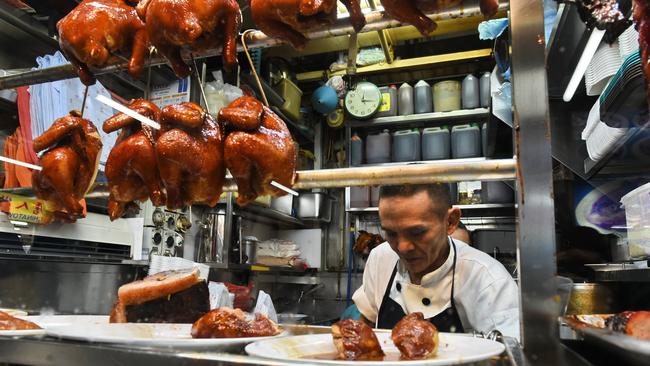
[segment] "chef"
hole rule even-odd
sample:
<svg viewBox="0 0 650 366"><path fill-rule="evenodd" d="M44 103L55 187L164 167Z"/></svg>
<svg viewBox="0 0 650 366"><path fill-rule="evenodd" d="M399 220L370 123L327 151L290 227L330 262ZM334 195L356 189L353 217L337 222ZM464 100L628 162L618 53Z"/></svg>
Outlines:
<svg viewBox="0 0 650 366"><path fill-rule="evenodd" d="M375 248L370 254L365 267L362 286L354 293L353 299L365 321L379 328L391 329L407 313L420 312L442 332L467 332L478 331L486 333L496 329L509 336L519 337L519 296L517 286L511 276L500 263L488 255L451 236L458 226L461 213L459 208L452 208L449 187L445 184L384 186L380 190L379 215L386 242Z"/></svg>

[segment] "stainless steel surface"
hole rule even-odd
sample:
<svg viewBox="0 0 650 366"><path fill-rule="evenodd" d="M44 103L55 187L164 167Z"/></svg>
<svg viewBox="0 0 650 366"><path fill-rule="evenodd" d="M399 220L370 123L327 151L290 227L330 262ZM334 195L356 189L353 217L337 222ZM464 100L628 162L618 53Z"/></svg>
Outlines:
<svg viewBox="0 0 650 366"><path fill-rule="evenodd" d="M59 67L37 70L0 78L0 89L14 88L20 86L78 77L71 63ZM437 20L476 16L481 15L478 0L466 0L461 4L429 16L433 19ZM308 39L317 39L335 36L354 34L354 30L347 19L342 19L332 26L311 32L306 35ZM382 12L373 12L366 15L366 25L363 32L376 31L401 26L401 23L388 17ZM254 31L247 34L247 44L249 48L258 48L269 47L281 44L279 40L270 38L260 31ZM97 75L126 70L127 62L125 62L94 71ZM220 55L222 49L212 49L192 55L197 59ZM159 65L167 62L158 56L147 63L151 65ZM508 9L508 2L500 3L500 10ZM237 49L242 51L241 45Z"/></svg>
<svg viewBox="0 0 650 366"><path fill-rule="evenodd" d="M560 351L554 298L556 294L555 232L551 151L545 57L543 2L535 0L520 0L511 2L510 23L511 46L515 148L517 159L517 189L518 217L517 240L522 329L522 343L528 359L539 365L565 364L566 360Z"/></svg>
<svg viewBox="0 0 650 366"><path fill-rule="evenodd" d="M195 261L202 263L208 262L213 263L224 263L224 236L226 229L225 223L226 219L226 215L225 212L220 213L210 212L205 212L202 221L198 224L201 225L200 234L197 238L198 246L195 252Z"/></svg>
<svg viewBox="0 0 650 366"><path fill-rule="evenodd" d="M134 280L139 271L143 271L143 266L134 266L122 264L92 264L68 262L54 262L7 259L0 259L0 307L17 308L25 309L31 312L55 312L65 314L108 314L114 302L118 287L123 284Z"/></svg>
<svg viewBox="0 0 650 366"><path fill-rule="evenodd" d="M643 340L634 338L623 334L617 333L602 329L583 327L574 327L573 329L577 334L581 338L586 342L594 346L611 352L620 358L621 364L630 365L647 365L650 358L650 342Z"/></svg>
<svg viewBox="0 0 650 366"><path fill-rule="evenodd" d="M443 121L459 119L470 119L486 118L491 114L488 108L478 108L477 109L461 110L446 112L437 112L399 116L381 117L363 121L351 120L346 122L349 127L357 128L372 127L376 127L395 124L399 124L401 125L409 123Z"/></svg>
<svg viewBox="0 0 650 366"><path fill-rule="evenodd" d="M32 16L3 1L4 2L0 2L0 19L33 36L47 45L56 49L59 47L58 42L55 38L51 37L47 34L47 30L43 25L32 18Z"/></svg>
<svg viewBox="0 0 650 366"><path fill-rule="evenodd" d="M332 199L326 193L320 192L310 192L306 193L301 193L298 198L297 214L300 219L315 219L327 223L331 222L332 206Z"/></svg>
<svg viewBox="0 0 650 366"><path fill-rule="evenodd" d="M607 271L599 271L595 272L594 277L594 281L605 282L643 282L645 283L650 282L650 268L646 268L642 269L627 269Z"/></svg>

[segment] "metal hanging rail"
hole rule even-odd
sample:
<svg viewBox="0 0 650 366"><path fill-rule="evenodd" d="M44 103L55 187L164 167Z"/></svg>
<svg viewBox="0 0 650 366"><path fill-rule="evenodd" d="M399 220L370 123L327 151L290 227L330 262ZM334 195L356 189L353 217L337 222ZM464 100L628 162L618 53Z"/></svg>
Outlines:
<svg viewBox="0 0 650 366"><path fill-rule="evenodd" d="M60 66L30 71L0 78L0 90L41 83L77 77L77 73L71 63ZM446 19L452 19L464 17L478 16L481 14L478 0L464 0L460 4L429 15L430 18L436 21ZM383 12L376 11L365 15L367 23L362 32L378 31L405 25L389 17ZM318 39L352 34L354 31L347 19L340 19L333 26L310 32L306 35L308 39ZM264 48L279 45L281 41L269 37L260 31L255 31L248 34L247 44L249 48ZM124 62L92 71L97 75L117 72L126 70L128 62ZM220 55L222 50L218 48L192 55L196 58L205 58ZM147 65L152 66L166 64L165 60L159 57L153 57ZM506 11L509 7L508 2L500 2L499 11ZM239 46L239 51L244 50Z"/></svg>
<svg viewBox="0 0 650 366"><path fill-rule="evenodd" d="M497 159L493 160L461 159L460 161L444 160L437 162L418 163L382 166L375 166L301 171L297 172L298 180L292 188L298 190L320 188L342 188L354 186L421 184L436 182L511 180L515 179L516 163L515 159ZM88 198L99 198L108 196L108 190L106 184L96 184L86 196ZM33 196L32 188L15 188L13 189L0 189L1 192ZM234 192L238 190L233 178L228 176L223 187L223 192Z"/></svg>

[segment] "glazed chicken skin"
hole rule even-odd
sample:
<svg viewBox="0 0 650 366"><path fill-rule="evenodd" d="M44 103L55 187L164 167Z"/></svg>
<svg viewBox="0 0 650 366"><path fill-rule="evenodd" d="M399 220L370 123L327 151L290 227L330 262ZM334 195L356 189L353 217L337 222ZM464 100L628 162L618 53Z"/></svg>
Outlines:
<svg viewBox="0 0 650 366"><path fill-rule="evenodd" d="M286 187L292 187L296 179L296 166L297 152L291 135L284 121L269 108L253 97L245 96L236 100L219 112L219 121L225 124L228 133L225 143L224 155L226 166L234 177L238 187L238 196L237 201L239 205L245 205L260 195L282 196L286 193L272 186L270 182L274 181Z"/></svg>
<svg viewBox="0 0 650 366"><path fill-rule="evenodd" d="M254 320L247 321L245 315L240 309L234 309L222 307L209 312L193 324L191 332L193 338L234 338L274 336L281 332L280 328L272 321L266 317L260 314L256 314Z"/></svg>
<svg viewBox="0 0 650 366"><path fill-rule="evenodd" d="M332 327L332 331L333 339L339 355L339 359L348 360L382 360L385 355L375 334L371 327L362 321L346 319L335 323Z"/></svg>
<svg viewBox="0 0 650 366"><path fill-rule="evenodd" d="M101 139L96 128L90 121L83 119L78 111L71 111L70 115L57 119L47 131L34 140L33 148L37 153L46 150L40 158L41 171L34 170L32 174L32 184L37 197L51 202L55 208L55 217L62 221L73 222L84 216L82 206L79 201L83 199L96 177L102 145Z"/></svg>
<svg viewBox="0 0 650 366"><path fill-rule="evenodd" d="M4 312L0 311L0 330L27 330L42 329L38 325L32 322L14 317Z"/></svg>
<svg viewBox="0 0 650 366"><path fill-rule="evenodd" d="M640 339L650 340L650 311L627 311L622 313L611 316L606 320L605 325L607 328L616 332L620 332Z"/></svg>
<svg viewBox="0 0 650 366"><path fill-rule="evenodd" d="M237 39L241 24L241 13L237 0L141 0L137 6L137 12L146 25L147 33L151 42L156 48L170 63L176 75L180 78L187 77L191 71L187 64L182 60L181 51L185 47L191 52L197 52L208 49L223 46L222 54L224 65L228 70L237 64Z"/></svg>
<svg viewBox="0 0 650 366"><path fill-rule="evenodd" d="M307 41L304 33L319 27L330 25L336 20L337 8L337 0L251 0L250 3L253 20L258 28L267 35L291 43L295 49L303 49ZM341 0L350 13L350 20L357 33L365 26L365 18L361 10L359 0Z"/></svg>
<svg viewBox="0 0 650 366"><path fill-rule="evenodd" d="M387 13L396 20L415 26L421 34L427 36L437 29L437 24L426 16L425 13L433 13L450 7L459 4L463 0L381 0L382 5ZM498 10L498 0L480 0L480 7L482 14L489 17L493 16Z"/></svg>
<svg viewBox="0 0 650 366"><path fill-rule="evenodd" d="M149 198L155 206L162 206L167 202L158 170L155 146L154 145L158 135L157 131L122 113L118 113L104 122L103 129L107 134L122 129L115 145L109 155L106 165L105 173L107 177L110 194L108 208L110 219L114 220L122 216L127 209L139 207L134 201L144 202ZM141 99L137 99L130 103L129 108L155 121L160 119L160 110L155 104Z"/></svg>
<svg viewBox="0 0 650 366"><path fill-rule="evenodd" d="M224 153L224 139L222 129L212 116L195 103L187 102L165 107L161 113L162 132L156 143L156 150L159 172L167 194L167 207L171 209L179 209L192 204L205 204L212 207L216 205L220 197L225 176Z"/></svg>
<svg viewBox="0 0 650 366"><path fill-rule="evenodd" d="M424 319L423 314L419 312L415 312L407 315L398 322L393 329L391 334L391 338L396 347L399 349L403 359L415 360L416 359L423 359L435 356L439 345L438 330L432 323Z"/></svg>
<svg viewBox="0 0 650 366"><path fill-rule="evenodd" d="M95 79L89 67L102 67L119 61L118 53L130 51L130 58L127 71L136 79L143 73L144 58L148 51L148 42L144 24L133 7L126 4L124 0L85 0L57 23L60 47L68 59L75 67L82 82L86 85L91 85L95 83Z"/></svg>

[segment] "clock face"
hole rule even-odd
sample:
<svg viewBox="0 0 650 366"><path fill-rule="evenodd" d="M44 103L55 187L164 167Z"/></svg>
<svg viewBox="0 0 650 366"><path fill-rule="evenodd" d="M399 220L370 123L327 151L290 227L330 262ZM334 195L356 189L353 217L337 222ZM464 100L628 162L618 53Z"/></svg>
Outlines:
<svg viewBox="0 0 650 366"><path fill-rule="evenodd" d="M380 90L376 85L368 82L359 82L355 87L346 94L345 101L345 106L348 113L353 117L359 119L368 118L375 114L381 105L382 97Z"/></svg>

